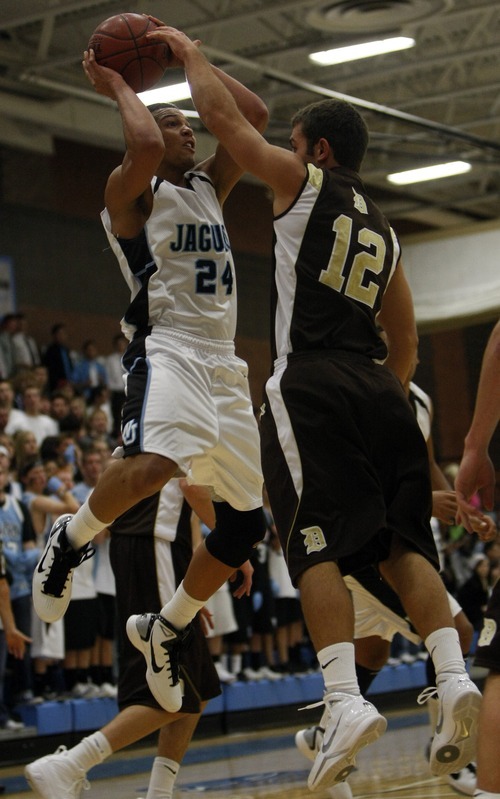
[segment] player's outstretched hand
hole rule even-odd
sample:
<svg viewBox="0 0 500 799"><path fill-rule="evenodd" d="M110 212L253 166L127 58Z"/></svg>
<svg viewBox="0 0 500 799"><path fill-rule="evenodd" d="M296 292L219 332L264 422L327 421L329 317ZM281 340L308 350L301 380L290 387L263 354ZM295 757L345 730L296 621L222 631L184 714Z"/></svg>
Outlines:
<svg viewBox="0 0 500 799"><path fill-rule="evenodd" d="M487 540L480 531L473 529L473 523L474 515L477 515L477 510L471 503L471 497L477 493L481 500L481 505L487 510L492 510L494 498L495 478L495 471L491 459L486 451L478 452L466 449L463 456L455 482L455 487L458 505L457 522L463 525L470 532L476 532L483 540ZM488 536L491 531L483 527ZM483 522L490 517L484 517Z"/></svg>
<svg viewBox="0 0 500 799"><path fill-rule="evenodd" d="M496 524L492 518L486 515L476 511L475 514L469 514L468 519L472 532L476 533L480 539L480 540L485 541L493 540L497 535L497 528Z"/></svg>
<svg viewBox="0 0 500 799"><path fill-rule="evenodd" d="M82 62L83 69L87 78L92 85L96 92L111 99L116 100L117 90L127 85L122 76L115 70L99 65L96 60L94 51L92 49L84 52L84 56Z"/></svg>
<svg viewBox="0 0 500 799"><path fill-rule="evenodd" d="M234 598L240 598L244 596L249 596L250 594L252 583L254 569L250 561L248 560L241 566L239 570L242 574L243 579L241 584L233 593ZM232 583L236 577L237 572L234 572L229 579Z"/></svg>
<svg viewBox="0 0 500 799"><path fill-rule="evenodd" d="M151 20L160 26L156 29L147 33L146 38L156 42L165 42L169 47L171 55L168 64L169 67L182 67L189 53L198 48L202 41L198 39L192 41L188 36L178 29L165 25L155 18L150 16Z"/></svg>

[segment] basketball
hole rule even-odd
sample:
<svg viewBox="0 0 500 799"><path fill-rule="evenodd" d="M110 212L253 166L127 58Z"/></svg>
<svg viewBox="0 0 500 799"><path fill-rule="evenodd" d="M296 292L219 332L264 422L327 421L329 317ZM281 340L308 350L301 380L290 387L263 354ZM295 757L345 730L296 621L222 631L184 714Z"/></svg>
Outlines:
<svg viewBox="0 0 500 799"><path fill-rule="evenodd" d="M96 61L101 65L112 69L120 73L128 85L136 92L141 92L152 88L161 78L168 64L169 49L166 44L149 41L144 35L158 27L155 23L143 15L135 13L123 13L111 17L102 22L94 31L88 43L88 49L94 49Z"/></svg>

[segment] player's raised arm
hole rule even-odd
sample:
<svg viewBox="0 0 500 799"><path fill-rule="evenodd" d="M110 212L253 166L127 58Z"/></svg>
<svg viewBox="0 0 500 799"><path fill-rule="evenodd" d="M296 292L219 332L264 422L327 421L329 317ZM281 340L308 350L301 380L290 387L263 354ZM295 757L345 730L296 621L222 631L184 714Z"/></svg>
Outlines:
<svg viewBox="0 0 500 799"><path fill-rule="evenodd" d="M275 213L283 210L294 200L305 178L304 163L290 151L269 144L240 111L230 85L222 80L220 73L215 71L199 48L182 31L166 26L159 31L155 31L152 36L163 36L176 57L183 63L194 104L204 124L228 152L241 171L250 172L271 187L275 194Z"/></svg>
<svg viewBox="0 0 500 799"><path fill-rule="evenodd" d="M126 237L133 237L144 225L144 217L138 200L149 188L150 182L163 156L165 148L162 135L151 113L119 73L112 69L100 66L96 61L94 51L85 51L83 62L83 70L96 92L115 101L121 116L126 150L122 163L111 174L105 191L105 202L113 221L114 232ZM122 215L128 215L131 211L138 216L137 224L123 223L121 219Z"/></svg>
<svg viewBox="0 0 500 799"><path fill-rule="evenodd" d="M497 322L490 335L483 358L473 418L470 428L466 436L463 456L455 484L462 522L468 527L468 515L474 511L469 501L472 495L478 491L486 509L491 510L493 506L495 481L495 471L488 452L491 439L500 419L500 322Z"/></svg>

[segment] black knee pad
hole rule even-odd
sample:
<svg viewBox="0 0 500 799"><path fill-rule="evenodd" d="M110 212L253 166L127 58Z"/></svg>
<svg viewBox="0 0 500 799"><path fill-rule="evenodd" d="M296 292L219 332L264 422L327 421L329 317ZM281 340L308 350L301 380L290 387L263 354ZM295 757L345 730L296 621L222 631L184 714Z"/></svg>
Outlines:
<svg viewBox="0 0 500 799"><path fill-rule="evenodd" d="M246 511L238 511L225 502L215 502L216 528L204 539L207 549L211 555L226 565L231 567L238 568L249 558L255 545L263 539L266 531L266 523L262 508Z"/></svg>

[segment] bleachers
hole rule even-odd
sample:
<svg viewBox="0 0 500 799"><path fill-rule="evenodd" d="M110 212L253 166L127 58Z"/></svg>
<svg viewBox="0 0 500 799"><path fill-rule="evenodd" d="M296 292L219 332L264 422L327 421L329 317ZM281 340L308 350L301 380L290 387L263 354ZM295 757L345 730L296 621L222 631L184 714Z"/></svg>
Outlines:
<svg viewBox="0 0 500 799"><path fill-rule="evenodd" d="M222 694L209 702L204 715L228 714L235 712L277 707L306 705L321 700L323 681L320 672L285 677L278 681L259 680L246 682L238 681L222 687ZM64 701L51 701L33 705L20 705L16 709L27 727L36 728L37 735L55 735L63 733L80 732L98 729L111 720L118 711L117 703L113 698L97 699L72 699ZM417 689L426 685L424 661L418 660L411 665L385 666L375 679L368 693L371 696Z"/></svg>

